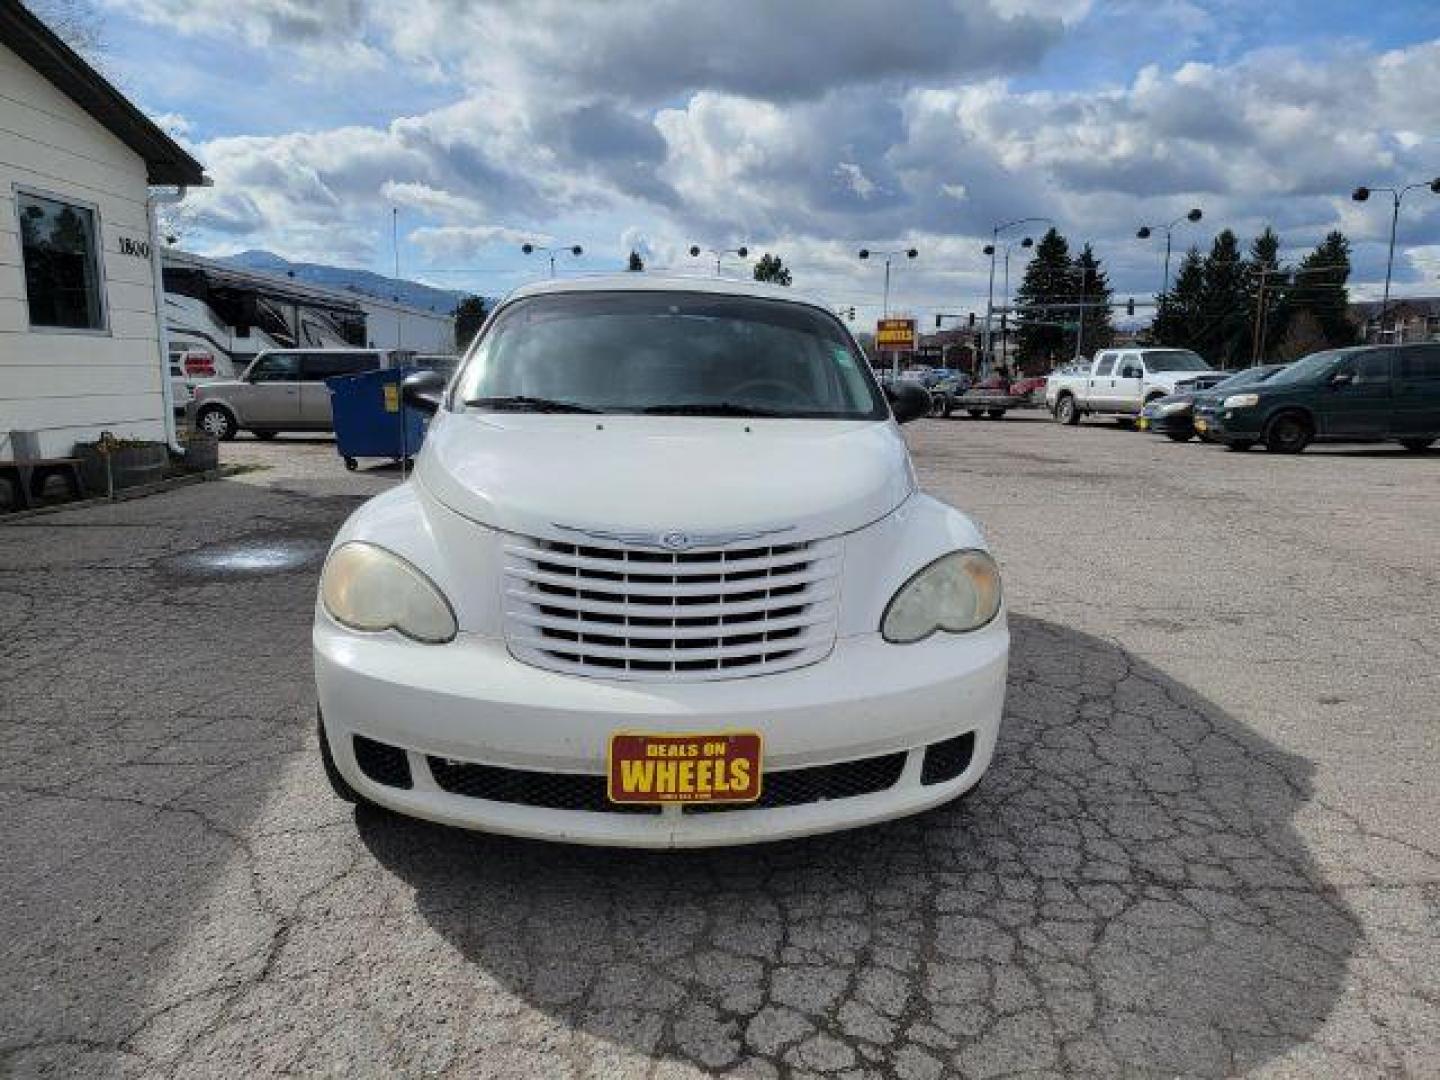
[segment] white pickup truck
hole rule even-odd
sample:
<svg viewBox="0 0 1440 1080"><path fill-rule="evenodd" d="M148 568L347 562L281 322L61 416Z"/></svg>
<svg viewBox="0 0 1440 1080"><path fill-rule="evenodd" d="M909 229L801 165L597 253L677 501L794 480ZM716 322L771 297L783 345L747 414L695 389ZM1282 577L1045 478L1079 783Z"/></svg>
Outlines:
<svg viewBox="0 0 1440 1080"><path fill-rule="evenodd" d="M1200 356L1188 349L1136 347L1100 350L1087 370L1074 374L1056 374L1047 379L1046 403L1056 420L1067 425L1077 424L1082 415L1091 414L1134 419L1151 400L1174 393L1178 384L1212 369Z"/></svg>

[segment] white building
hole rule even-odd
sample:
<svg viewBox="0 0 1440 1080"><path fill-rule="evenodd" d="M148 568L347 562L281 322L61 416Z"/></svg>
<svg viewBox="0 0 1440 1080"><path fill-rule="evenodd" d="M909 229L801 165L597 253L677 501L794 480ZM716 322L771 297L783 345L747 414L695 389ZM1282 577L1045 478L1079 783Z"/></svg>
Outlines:
<svg viewBox="0 0 1440 1080"><path fill-rule="evenodd" d="M94 439L105 429L117 436L155 440L174 438L162 330L157 315L160 276L151 185L183 187L205 183L202 166L15 0L0 0L0 459L12 457L11 431L36 432L43 456L66 456L77 441Z"/></svg>

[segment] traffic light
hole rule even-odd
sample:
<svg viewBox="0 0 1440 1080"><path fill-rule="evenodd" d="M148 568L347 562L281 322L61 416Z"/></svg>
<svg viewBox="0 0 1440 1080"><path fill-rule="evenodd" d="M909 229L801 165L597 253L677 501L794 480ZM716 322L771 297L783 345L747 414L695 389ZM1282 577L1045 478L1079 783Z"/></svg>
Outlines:
<svg viewBox="0 0 1440 1080"><path fill-rule="evenodd" d="M968 325L971 330L976 326L976 315L974 312L970 312L968 316Z"/></svg>
<svg viewBox="0 0 1440 1080"><path fill-rule="evenodd" d="M935 314L935 328L938 332L941 328L943 316L940 314Z"/></svg>
<svg viewBox="0 0 1440 1080"><path fill-rule="evenodd" d="M1128 316L1133 316L1135 312L1135 305L1134 298L1132 297L1127 300L1126 310Z"/></svg>

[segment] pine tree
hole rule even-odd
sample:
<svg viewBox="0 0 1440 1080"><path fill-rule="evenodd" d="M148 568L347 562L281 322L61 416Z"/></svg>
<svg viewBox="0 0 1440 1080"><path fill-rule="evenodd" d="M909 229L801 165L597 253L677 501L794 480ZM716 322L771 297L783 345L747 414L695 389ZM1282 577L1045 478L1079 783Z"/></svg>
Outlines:
<svg viewBox="0 0 1440 1080"><path fill-rule="evenodd" d="M1285 337L1287 308L1284 302L1284 270L1279 259L1280 237L1267 225L1263 232L1252 241L1249 251L1246 285L1249 312L1252 320L1250 346L1253 355L1257 342L1259 347L1258 360L1264 362L1274 354L1276 346Z"/></svg>
<svg viewBox="0 0 1440 1080"><path fill-rule="evenodd" d="M1297 267L1290 303L1296 312L1307 311L1312 315L1327 346L1338 347L1355 344L1359 338L1356 329L1348 317L1348 292L1346 285L1350 271L1350 242L1340 231L1332 231Z"/></svg>
<svg viewBox="0 0 1440 1080"><path fill-rule="evenodd" d="M1213 365L1223 369L1239 366L1248 354L1247 334L1251 325L1247 281L1248 273L1240 254L1238 238L1227 228L1217 235L1203 265L1201 295L1203 318L1198 334L1191 346Z"/></svg>
<svg viewBox="0 0 1440 1080"><path fill-rule="evenodd" d="M1029 370L1048 370L1056 364L1068 360L1073 350L1073 334L1068 335L1061 322L1073 317L1073 309L1066 313L1060 305L1074 302L1074 271L1067 241L1052 226L1035 246L1033 257L1016 292L1018 359ZM1067 336L1071 351L1067 351Z"/></svg>
<svg viewBox="0 0 1440 1080"><path fill-rule="evenodd" d="M1197 247L1192 247L1183 258L1169 293L1158 296L1157 315L1151 330L1151 336L1157 345L1193 348L1203 325L1204 260Z"/></svg>
<svg viewBox="0 0 1440 1080"><path fill-rule="evenodd" d="M1115 335L1110 306L1112 294L1107 275L1100 267L1100 263L1093 253L1091 245L1086 243L1073 265L1073 295L1086 305L1096 304L1100 306L1082 308L1081 325L1083 331L1079 338L1079 351L1088 356L1112 343Z"/></svg>
<svg viewBox="0 0 1440 1080"><path fill-rule="evenodd" d="M789 286L792 282L790 270L783 265L783 260L778 256L767 253L762 255L755 265L753 271L753 278L757 281L785 286Z"/></svg>
<svg viewBox="0 0 1440 1080"><path fill-rule="evenodd" d="M637 250L632 250L629 254L627 269L630 272L643 272L645 267L643 259Z"/></svg>

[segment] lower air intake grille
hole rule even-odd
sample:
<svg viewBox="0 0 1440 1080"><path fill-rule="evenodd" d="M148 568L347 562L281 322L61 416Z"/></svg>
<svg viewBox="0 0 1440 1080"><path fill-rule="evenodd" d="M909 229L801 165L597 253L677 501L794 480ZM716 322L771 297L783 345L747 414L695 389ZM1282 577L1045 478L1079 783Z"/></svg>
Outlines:
<svg viewBox="0 0 1440 1080"><path fill-rule="evenodd" d="M452 794L526 806L565 810L616 813L659 814L658 806L613 804L607 800L607 782L604 776L566 774L519 770L433 757L427 758L430 770L438 786Z"/></svg>
<svg viewBox="0 0 1440 1080"><path fill-rule="evenodd" d="M353 739L354 752L357 764L364 775L378 784L401 789L409 789L413 786L407 753L402 749L357 735Z"/></svg>
<svg viewBox="0 0 1440 1080"><path fill-rule="evenodd" d="M755 802L747 804L699 804L685 807L685 813L699 813L793 806L871 794L886 790L898 781L904 768L906 753L901 752L878 757L809 768L764 773L761 798Z"/></svg>
<svg viewBox="0 0 1440 1080"><path fill-rule="evenodd" d="M609 803L608 798L604 776L549 773L510 769L431 756L427 760L436 784L447 793L500 802L553 809L613 813L659 814L660 806ZM906 755L902 752L884 756L823 766L768 773L764 775L761 798L756 803L685 805L685 813L697 813L793 806L875 793L893 787L903 771Z"/></svg>
<svg viewBox="0 0 1440 1080"><path fill-rule="evenodd" d="M947 782L960 776L970 764L974 747L974 733L968 733L931 745L925 751L922 768L921 781L924 786Z"/></svg>

